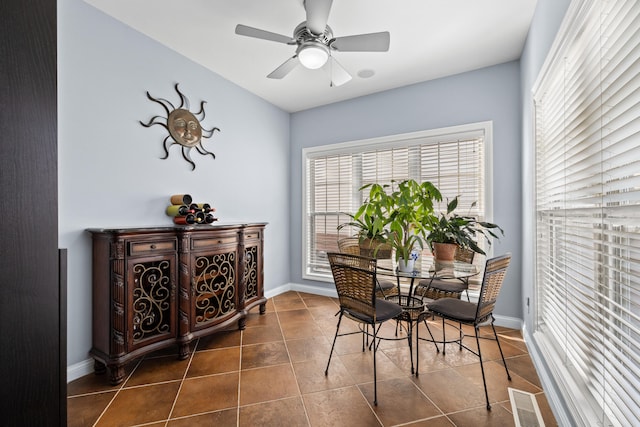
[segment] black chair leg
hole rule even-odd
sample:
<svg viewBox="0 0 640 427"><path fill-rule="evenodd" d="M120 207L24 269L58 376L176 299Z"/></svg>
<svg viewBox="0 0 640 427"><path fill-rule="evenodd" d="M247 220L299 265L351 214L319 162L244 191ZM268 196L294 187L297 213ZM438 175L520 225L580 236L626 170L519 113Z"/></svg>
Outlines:
<svg viewBox="0 0 640 427"><path fill-rule="evenodd" d="M376 365L376 361L377 345L375 344L377 336L377 329L374 324L373 327L373 341L374 345L373 350L373 359L374 381L374 406L377 406L377 380Z"/></svg>
<svg viewBox="0 0 640 427"><path fill-rule="evenodd" d="M479 329L476 325L475 330L475 335L477 346L478 352L478 356L480 360L481 369L486 400L486 404L487 410L490 410L491 408L489 401L487 388L485 375L482 358L481 353L479 338Z"/></svg>
<svg viewBox="0 0 640 427"><path fill-rule="evenodd" d="M368 332L369 324L367 324L367 345L370 352L374 347L375 345L375 340L372 340L371 344L370 342L369 344L368 339L370 334ZM379 331L382 326L382 324L379 324L377 329L378 333ZM374 332L376 331L376 327L375 325L371 325L371 326L374 330ZM380 344L380 340L378 340L378 345Z"/></svg>
<svg viewBox="0 0 640 427"><path fill-rule="evenodd" d="M369 331L369 325L367 324L365 328L366 328L365 330L366 332L363 331L362 336L362 352L366 351L365 350L365 335L366 337L366 344L367 348L369 345L368 341Z"/></svg>
<svg viewBox="0 0 640 427"><path fill-rule="evenodd" d="M411 365L411 374L414 374L415 370L414 371L413 354L412 338L413 330L413 323L411 319L409 317L408 324L408 338L407 336L410 353Z"/></svg>
<svg viewBox="0 0 640 427"><path fill-rule="evenodd" d="M442 325L443 343L442 341L443 347L443 355L447 354L446 353L446 343L445 324L445 320L443 316L442 321Z"/></svg>
<svg viewBox="0 0 640 427"><path fill-rule="evenodd" d="M415 332L416 338L416 368L415 373L416 377L419 376L419 325L419 321L420 317L418 317L418 321L416 323L416 328Z"/></svg>
<svg viewBox="0 0 640 427"><path fill-rule="evenodd" d="M419 376L419 343L420 339L419 334L419 327L420 321L424 322L426 328L430 336L431 340L434 344L438 354L439 352L439 348L433 335L427 323L426 318L419 316L416 325L415 329L416 341L416 366L415 373L416 377Z"/></svg>
<svg viewBox="0 0 640 427"><path fill-rule="evenodd" d="M429 327L426 319L423 319L423 321L431 338L431 339L435 346L438 354L440 352L439 348L437 345L437 343L431 331L430 332L430 327ZM444 349L443 350L444 352Z"/></svg>
<svg viewBox="0 0 640 427"><path fill-rule="evenodd" d="M338 334L340 325L342 319L343 313L341 310L339 316L335 334L327 365L325 371L325 376L327 376L330 363L334 349Z"/></svg>
<svg viewBox="0 0 640 427"><path fill-rule="evenodd" d="M501 347L495 328L492 321L491 325L494 335L495 338L498 345L498 346L507 375L508 380L511 381L510 373L509 372Z"/></svg>

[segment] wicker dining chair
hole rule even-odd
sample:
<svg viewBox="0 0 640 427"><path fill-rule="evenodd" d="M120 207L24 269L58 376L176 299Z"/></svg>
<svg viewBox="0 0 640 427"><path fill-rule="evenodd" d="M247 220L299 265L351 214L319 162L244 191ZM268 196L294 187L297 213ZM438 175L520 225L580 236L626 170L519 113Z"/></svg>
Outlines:
<svg viewBox="0 0 640 427"><path fill-rule="evenodd" d="M329 260L340 305L339 316L328 362L325 371L327 376L336 341L339 336L363 333L363 351L367 348L372 349L373 353L374 389L374 405L377 405L377 388L376 355L379 339L377 334L382 323L400 316L403 312L402 307L396 303L382 299L376 297L376 259L350 254L336 253L327 253ZM363 325L360 331L340 333L340 327L343 315ZM374 338L371 345L365 345L365 336Z"/></svg>
<svg viewBox="0 0 640 427"><path fill-rule="evenodd" d="M459 279L446 279L435 278L431 279L421 279L416 286L415 295L425 298L436 299L448 297L459 298L464 291L467 295L467 301L470 301L468 292L469 282L469 278ZM455 261L472 264L476 253L470 249L458 247L455 254Z"/></svg>
<svg viewBox="0 0 640 427"><path fill-rule="evenodd" d="M493 332L494 338L481 337L487 339L494 339L497 343L509 382L511 378L494 325L493 311L511 259L511 253L507 254L487 260L482 281L478 302L474 303L455 298L440 298L426 304L427 309L426 313L442 317L442 351L444 355L446 351L445 320L456 322L460 325L460 335L457 341L460 349L464 348L479 357L485 394L487 410L491 409L488 396L485 373L483 363L479 338L479 328L486 325L490 325ZM474 326L477 352L463 344L462 324ZM420 338L416 330L416 349L419 349ZM419 372L419 358L416 362L416 372ZM425 322L428 330L429 325Z"/></svg>
<svg viewBox="0 0 640 427"><path fill-rule="evenodd" d="M389 279L377 278L377 296L385 299L398 294L398 288L397 283ZM358 237L346 237L338 240L338 244L339 252L342 253L357 255L362 255L360 251L360 242Z"/></svg>
<svg viewBox="0 0 640 427"><path fill-rule="evenodd" d="M360 255L359 241L359 237L347 237L338 240L338 247L340 253L344 253L356 255Z"/></svg>

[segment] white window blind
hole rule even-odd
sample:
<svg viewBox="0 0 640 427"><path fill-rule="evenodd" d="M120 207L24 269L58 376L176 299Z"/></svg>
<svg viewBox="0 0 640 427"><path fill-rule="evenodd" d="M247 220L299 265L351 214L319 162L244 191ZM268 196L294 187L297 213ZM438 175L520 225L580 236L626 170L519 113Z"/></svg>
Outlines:
<svg viewBox="0 0 640 427"><path fill-rule="evenodd" d="M561 34L534 94L536 117L536 247L537 331L549 345L547 361L562 388L574 392L564 393L575 418L586 425L640 426L640 256L640 3L636 0L587 0L574 3L568 13Z"/></svg>
<svg viewBox="0 0 640 427"><path fill-rule="evenodd" d="M444 197L452 198L460 194L459 210L485 220L485 163L486 123L470 131L444 132L431 131L425 136L407 135L376 141L342 144L306 151L304 155L305 180L304 223L305 231L303 241L304 255L303 275L308 278L331 278L326 252L338 250L337 239L355 234L356 230L344 228L338 233L337 226L350 220L344 213L354 213L368 195L358 190L361 186L371 183L389 184L411 178L420 182L431 181L440 189ZM443 202L441 208L447 208Z"/></svg>

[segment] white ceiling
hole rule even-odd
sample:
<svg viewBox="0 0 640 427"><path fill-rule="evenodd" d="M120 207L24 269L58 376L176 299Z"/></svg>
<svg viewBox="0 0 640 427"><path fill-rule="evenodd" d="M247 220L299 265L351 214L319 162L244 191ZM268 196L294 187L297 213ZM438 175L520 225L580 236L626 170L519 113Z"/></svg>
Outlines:
<svg viewBox="0 0 640 427"><path fill-rule="evenodd" d="M340 87L330 87L329 75L322 69L309 70L299 66L282 80L268 79L267 75L295 53L295 46L237 35L234 31L237 23L292 37L294 28L306 18L301 0L110 0L84 0L90 4L155 40L288 112L293 112L390 89L518 59L521 54L537 0L334 0L328 21L335 37L389 30L391 37L389 52L335 52L331 53L354 78ZM375 71L371 78L360 78L358 72Z"/></svg>

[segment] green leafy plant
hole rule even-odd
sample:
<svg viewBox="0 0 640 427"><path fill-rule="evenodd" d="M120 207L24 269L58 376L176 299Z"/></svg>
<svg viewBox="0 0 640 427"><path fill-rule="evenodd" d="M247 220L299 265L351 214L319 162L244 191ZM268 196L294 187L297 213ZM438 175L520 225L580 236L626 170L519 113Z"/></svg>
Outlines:
<svg viewBox="0 0 640 427"><path fill-rule="evenodd" d="M369 189L369 193L363 204L359 207L355 214L343 213L352 219L336 227L340 230L346 227L351 227L356 230L356 235L358 236L362 254L369 254L369 256L386 258L390 256L391 248L387 241L385 228L386 229L388 219L385 214L387 203L386 198L386 194L381 186L375 184L363 186L359 190L361 191Z"/></svg>
<svg viewBox="0 0 640 427"><path fill-rule="evenodd" d="M400 259L409 260L412 251L416 248L424 249L425 238L433 221L433 202L442 200L441 192L430 182L426 181L421 183L412 179L402 181L397 184L397 189L386 197L386 211L388 218L387 238L396 252L396 260Z"/></svg>
<svg viewBox="0 0 640 427"><path fill-rule="evenodd" d="M355 228L357 234L361 240L367 239L377 239L386 240L385 235L385 229L389 219L385 217L385 212L387 207L386 194L382 186L375 184L370 184L362 187L358 190L362 191L369 188L369 196L354 214L344 213L351 218L351 221L339 225L338 230L348 226Z"/></svg>
<svg viewBox="0 0 640 427"><path fill-rule="evenodd" d="M430 231L427 237L427 241L432 249L434 243L449 243L456 244L464 248L468 248L478 253L485 254L484 250L479 247L477 243L477 237L484 237L488 245L491 246L491 238L499 239L501 237L497 234L498 230L503 237L505 232L496 224L488 222L480 221L469 215L459 215L454 212L458 205L459 196L457 196L447 203L447 211L433 218L430 227ZM475 201L471 206L475 206Z"/></svg>
<svg viewBox="0 0 640 427"><path fill-rule="evenodd" d="M374 183L361 186L360 191L368 191L368 196L364 202L353 215L347 214L351 220L338 226L339 230L348 226L355 228L361 241L368 239L373 239L390 244L395 250L396 259L409 259L414 248L424 248L427 234L430 230L431 224L435 221L433 206L434 202L442 199L440 192L432 183L427 181L419 183L411 178L400 182L392 181L391 185Z"/></svg>

